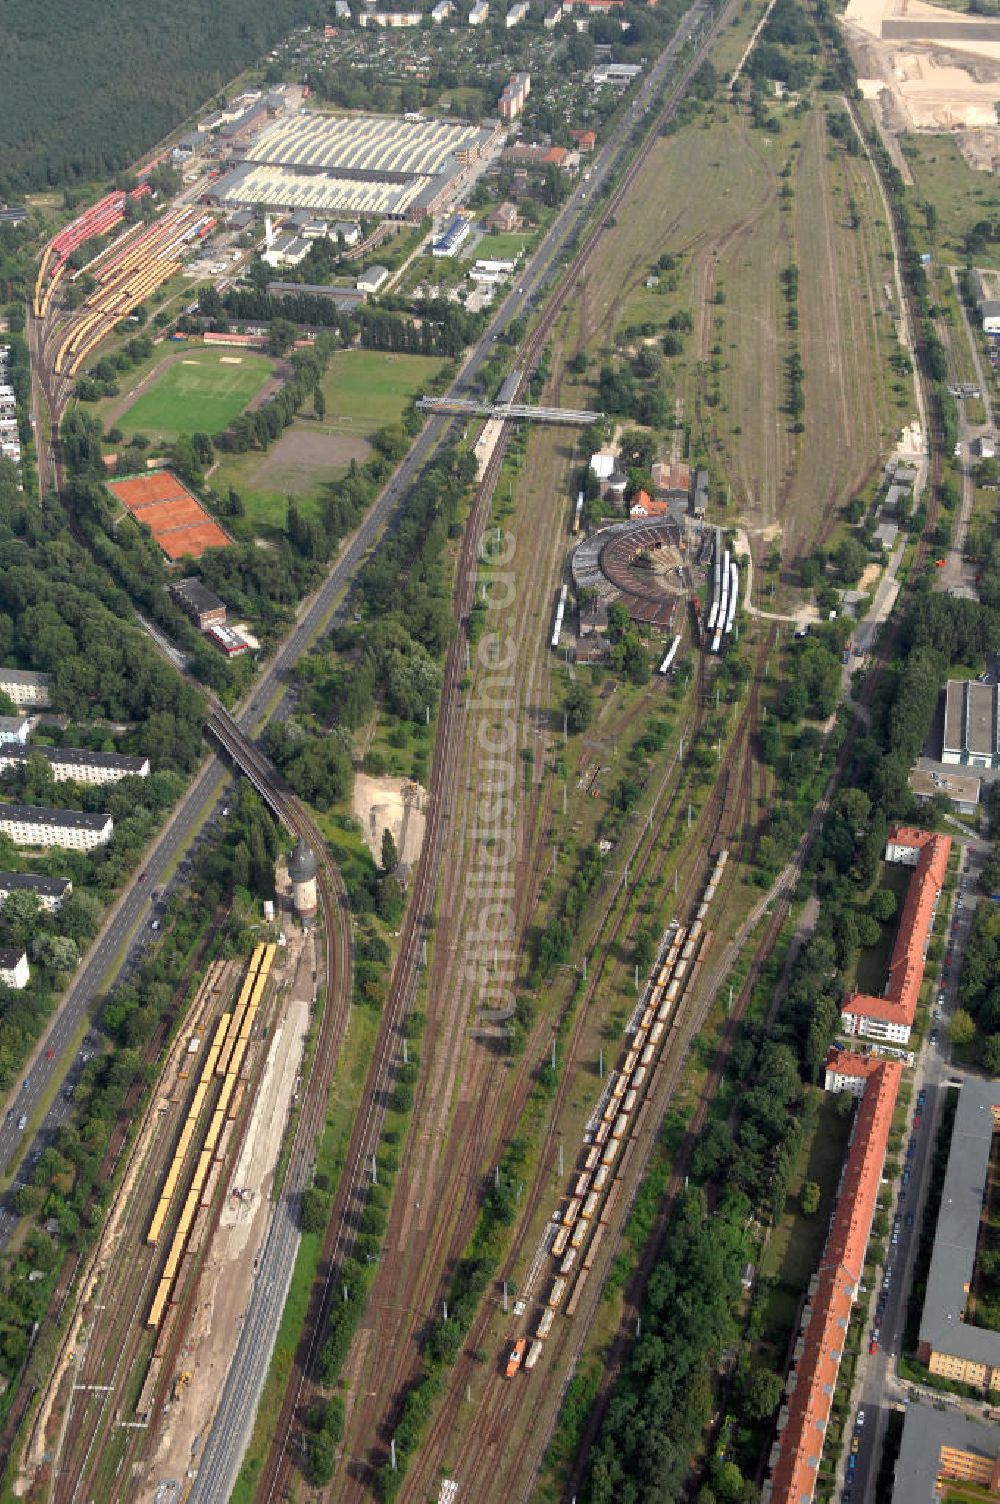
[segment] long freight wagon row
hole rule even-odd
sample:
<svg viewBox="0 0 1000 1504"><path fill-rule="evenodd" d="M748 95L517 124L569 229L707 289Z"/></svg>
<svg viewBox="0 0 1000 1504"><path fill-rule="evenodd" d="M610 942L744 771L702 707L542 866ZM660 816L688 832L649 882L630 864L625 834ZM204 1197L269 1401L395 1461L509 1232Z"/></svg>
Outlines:
<svg viewBox="0 0 1000 1504"><path fill-rule="evenodd" d="M129 194L119 191L107 195L80 215L55 236L43 252L35 287L34 304L35 316L41 318L46 313L53 290L63 275L69 256L88 240L110 233L124 218L127 198L135 200L150 192L149 184L144 182Z"/></svg>
<svg viewBox="0 0 1000 1504"><path fill-rule="evenodd" d="M614 1165L632 1128L647 1083L663 1045L676 1006L693 967L704 936L704 921L729 857L724 849L715 863L696 915L690 926L673 926L653 976L641 1018L612 1082L600 1120L578 1170L550 1250L558 1268L530 1345L522 1338L515 1345L507 1364L508 1377L522 1365L528 1372L535 1366L579 1260L585 1273L589 1271L596 1245L587 1254L585 1247L592 1232L605 1220L613 1185Z"/></svg>
<svg viewBox="0 0 1000 1504"><path fill-rule="evenodd" d="M177 1189L178 1181L214 1078L221 1075L222 1085L199 1151L198 1160L146 1322L150 1328L160 1327L199 1209L209 1204L219 1175L214 1161L220 1161L232 1127L225 1124L234 1114L234 1099L244 1056L264 994L276 950L275 945L260 945L255 948L234 1010L220 1016L147 1235L147 1243L156 1248L162 1236L164 1224Z"/></svg>

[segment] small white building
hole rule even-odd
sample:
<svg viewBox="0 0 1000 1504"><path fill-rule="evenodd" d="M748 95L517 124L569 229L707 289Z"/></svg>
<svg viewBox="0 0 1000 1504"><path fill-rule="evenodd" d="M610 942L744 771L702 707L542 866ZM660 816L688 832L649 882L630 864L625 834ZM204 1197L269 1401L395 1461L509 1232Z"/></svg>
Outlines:
<svg viewBox="0 0 1000 1504"><path fill-rule="evenodd" d="M359 225L352 221L335 221L330 224L327 232L330 239L335 240L339 239L346 248L351 248L359 243L361 234Z"/></svg>
<svg viewBox="0 0 1000 1504"><path fill-rule="evenodd" d="M432 21L436 24L441 24L452 14L454 7L450 0L437 0L430 13Z"/></svg>
<svg viewBox="0 0 1000 1504"><path fill-rule="evenodd" d="M14 704L20 707L28 706L42 708L50 706L50 682L51 678L49 674L20 669L0 667L0 691L8 695Z"/></svg>
<svg viewBox="0 0 1000 1504"><path fill-rule="evenodd" d="M348 0L335 0L334 12L336 20L347 21L351 20L351 9Z"/></svg>
<svg viewBox="0 0 1000 1504"><path fill-rule="evenodd" d="M489 7L488 0L477 0L469 12L468 22L470 26L478 26L484 24L488 17L489 13Z"/></svg>
<svg viewBox="0 0 1000 1504"><path fill-rule="evenodd" d="M545 16L543 24L545 29L553 30L562 18L563 14L563 8L561 4L557 4L550 9Z"/></svg>
<svg viewBox="0 0 1000 1504"><path fill-rule="evenodd" d="M518 0L508 11L505 18L505 25L508 30L521 23L527 16L529 12L529 5L526 0Z"/></svg>
<svg viewBox="0 0 1000 1504"><path fill-rule="evenodd" d="M356 280L356 286L358 290L369 294L376 294L389 278L389 270L385 266L375 265L360 273Z"/></svg>
<svg viewBox="0 0 1000 1504"><path fill-rule="evenodd" d="M0 715L0 747L5 746L22 745L26 743L31 722L29 718Z"/></svg>
<svg viewBox="0 0 1000 1504"><path fill-rule="evenodd" d="M28 984L30 974L27 956L24 950L0 948L0 984L10 988L21 990Z"/></svg>
<svg viewBox="0 0 1000 1504"><path fill-rule="evenodd" d="M45 848L55 847L80 850L89 850L108 843L113 835L113 821L110 814L94 813L0 802L0 833L6 834L18 846Z"/></svg>
<svg viewBox="0 0 1000 1504"><path fill-rule="evenodd" d="M287 232L278 236L273 243L263 254L261 259L268 265L274 268L285 266L297 266L304 260L311 248L311 241L303 235L299 235L293 232Z"/></svg>

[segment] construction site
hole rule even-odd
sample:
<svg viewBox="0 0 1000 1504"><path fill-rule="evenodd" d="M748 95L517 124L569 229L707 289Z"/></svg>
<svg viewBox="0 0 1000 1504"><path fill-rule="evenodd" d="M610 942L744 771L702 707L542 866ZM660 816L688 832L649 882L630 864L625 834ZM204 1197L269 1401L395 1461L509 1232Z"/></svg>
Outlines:
<svg viewBox="0 0 1000 1504"><path fill-rule="evenodd" d="M87 1270L65 1343L37 1417L28 1462L27 1492L43 1489L52 1499L134 1497L165 1503L186 1496L231 1362L256 1275L258 1253L272 1213L272 1194L290 1113L294 1107L317 984L315 933L287 922L274 942L259 943L247 960L214 960L200 982L149 1105L102 1239Z"/></svg>

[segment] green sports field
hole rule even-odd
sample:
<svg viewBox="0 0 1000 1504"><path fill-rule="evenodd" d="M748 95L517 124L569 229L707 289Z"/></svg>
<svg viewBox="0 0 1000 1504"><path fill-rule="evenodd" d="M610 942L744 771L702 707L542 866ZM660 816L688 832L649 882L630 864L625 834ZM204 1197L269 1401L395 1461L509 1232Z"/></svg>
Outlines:
<svg viewBox="0 0 1000 1504"><path fill-rule="evenodd" d="M215 349L181 348L172 364L166 365L117 421L117 425L126 435L140 432L153 439L173 440L181 433L205 432L213 436L224 430L232 419L241 413L273 372L274 364L268 357L243 349Z"/></svg>
<svg viewBox="0 0 1000 1504"><path fill-rule="evenodd" d="M333 356L321 384L327 406L325 424L333 432L369 435L379 428L399 421L406 404L423 390L445 363L438 358L401 353L397 354L371 350L340 351Z"/></svg>

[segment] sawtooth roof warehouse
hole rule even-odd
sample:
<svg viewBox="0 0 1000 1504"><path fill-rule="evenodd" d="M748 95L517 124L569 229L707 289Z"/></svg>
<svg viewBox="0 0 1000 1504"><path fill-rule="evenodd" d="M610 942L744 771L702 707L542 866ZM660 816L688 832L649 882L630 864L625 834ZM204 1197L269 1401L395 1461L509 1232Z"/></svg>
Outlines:
<svg viewBox="0 0 1000 1504"><path fill-rule="evenodd" d="M461 177L501 139L501 128L485 129L467 123L435 120L415 122L380 116L329 116L310 114L278 119L247 148L243 160L211 186L205 196L208 201L231 208L258 206L278 210L304 209L357 216L375 216L417 221L440 210L452 195Z"/></svg>

